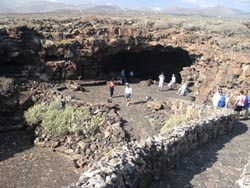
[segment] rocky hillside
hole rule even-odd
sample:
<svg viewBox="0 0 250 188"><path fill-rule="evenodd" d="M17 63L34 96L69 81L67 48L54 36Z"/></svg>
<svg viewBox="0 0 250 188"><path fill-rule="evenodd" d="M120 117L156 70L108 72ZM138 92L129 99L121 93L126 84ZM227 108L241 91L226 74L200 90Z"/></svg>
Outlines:
<svg viewBox="0 0 250 188"><path fill-rule="evenodd" d="M85 18L23 18L10 18L1 20L0 51L1 65L0 74L10 76L16 71L16 75L21 75L31 79L36 79L45 81L59 79L74 79L81 78L88 79L107 78L103 73L103 66L111 65L110 62L104 65L108 58L124 53L128 56L133 53L143 53L158 52L166 54L171 54L169 60L166 64L170 69L174 71L175 67L184 67L181 73L182 81L188 81L198 102L203 103L208 101L215 90L219 87L223 88L226 93L229 92L234 96L240 88L246 89L249 88L250 65L249 56L250 45L249 36L250 23L246 21L238 21L211 19L206 19L182 17L175 17L163 16L160 18L156 16L143 16L145 17L130 18L126 19L89 17ZM187 53L193 65L181 64L173 60L182 55L182 60L186 59L182 52ZM120 64L118 68L121 69L126 65ZM163 71L159 68L158 70L151 70L157 72ZM154 63L150 65L146 64L144 65L154 67ZM136 65L135 61L131 66Z"/></svg>

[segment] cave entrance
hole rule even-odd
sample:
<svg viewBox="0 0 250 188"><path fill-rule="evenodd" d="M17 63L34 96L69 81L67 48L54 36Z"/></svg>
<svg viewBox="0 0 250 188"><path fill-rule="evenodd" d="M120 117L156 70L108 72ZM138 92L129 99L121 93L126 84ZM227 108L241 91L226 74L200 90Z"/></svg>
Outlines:
<svg viewBox="0 0 250 188"><path fill-rule="evenodd" d="M176 79L178 83L182 82L180 72L184 66L185 67L192 65L192 60L189 55L188 51L184 50L180 48L175 48L169 47L165 48L161 46L158 46L153 48L147 49L139 52L131 51L124 51L116 54L104 57L101 64L102 66L100 71L106 75L110 75L110 73L114 73L120 76L121 69L125 69L127 76L131 70L133 70L135 77L143 80L148 79L152 79L157 80L160 73L163 72L165 76L167 82L170 81L172 74L176 74Z"/></svg>

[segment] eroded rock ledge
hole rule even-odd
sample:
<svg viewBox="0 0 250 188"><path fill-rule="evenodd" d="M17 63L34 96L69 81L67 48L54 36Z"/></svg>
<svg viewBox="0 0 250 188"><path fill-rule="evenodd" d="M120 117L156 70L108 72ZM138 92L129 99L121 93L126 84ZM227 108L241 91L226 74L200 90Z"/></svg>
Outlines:
<svg viewBox="0 0 250 188"><path fill-rule="evenodd" d="M188 53L193 64L182 70L181 75L183 81L188 81L193 88L194 94L197 102L203 103L208 101L211 95L217 87L223 87L226 93L230 92L235 97L237 88L248 88L250 85L249 78L250 72L248 52L250 48L249 35L249 24L247 21L215 20L204 20L185 18L181 17L177 18L167 17L167 16L160 19L153 17L139 17L134 19L96 18L40 19L17 19L11 18L2 22L1 26L0 47L1 69L0 74L33 77L43 80L59 79L96 78L106 77L102 73L103 60L107 57L124 52L129 52L127 53L160 50L158 51L170 53L180 49ZM10 72L12 66L15 66L15 72ZM12 27L13 22L18 26Z"/></svg>

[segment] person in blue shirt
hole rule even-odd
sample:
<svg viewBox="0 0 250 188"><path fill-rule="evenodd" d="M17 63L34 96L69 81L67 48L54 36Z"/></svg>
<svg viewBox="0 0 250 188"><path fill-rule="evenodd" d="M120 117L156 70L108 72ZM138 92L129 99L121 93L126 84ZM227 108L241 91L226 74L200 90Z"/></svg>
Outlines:
<svg viewBox="0 0 250 188"><path fill-rule="evenodd" d="M247 120L249 116L250 101L250 96L247 91L246 95L246 99L245 110L244 119L246 119Z"/></svg>

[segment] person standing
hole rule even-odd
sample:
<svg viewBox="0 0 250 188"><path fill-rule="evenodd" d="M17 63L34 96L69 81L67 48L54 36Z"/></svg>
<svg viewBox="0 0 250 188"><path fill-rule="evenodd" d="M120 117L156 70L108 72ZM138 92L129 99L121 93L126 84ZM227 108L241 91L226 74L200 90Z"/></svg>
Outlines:
<svg viewBox="0 0 250 188"><path fill-rule="evenodd" d="M220 99L222 95L222 89L221 88L217 90L219 91L216 91L212 98L212 102L214 107L218 107L218 104Z"/></svg>
<svg viewBox="0 0 250 188"><path fill-rule="evenodd" d="M246 119L247 120L249 115L250 101L250 96L248 91L246 94L246 99L245 110L244 119Z"/></svg>
<svg viewBox="0 0 250 188"><path fill-rule="evenodd" d="M234 109L237 113L236 119L239 119L240 117L240 113L244 108L246 104L246 96L244 95L244 91L242 90L240 90L240 94L241 95L237 96L237 98L234 104Z"/></svg>
<svg viewBox="0 0 250 188"><path fill-rule="evenodd" d="M126 74L125 69L122 69L121 73L122 83L123 84L127 83L126 82Z"/></svg>
<svg viewBox="0 0 250 188"><path fill-rule="evenodd" d="M165 78L164 74L162 72L159 76L159 80L158 89L160 91L162 91L163 86Z"/></svg>
<svg viewBox="0 0 250 188"><path fill-rule="evenodd" d="M133 92L132 94L132 89L128 83L126 83L125 91L125 95L126 101L127 102L126 107L129 106L132 96Z"/></svg>
<svg viewBox="0 0 250 188"><path fill-rule="evenodd" d="M134 72L131 70L129 73L130 78L131 77L134 77Z"/></svg>
<svg viewBox="0 0 250 188"><path fill-rule="evenodd" d="M114 79L112 79L109 83L108 81L109 92L110 90L110 95L109 99L112 99L114 92L115 82L114 84Z"/></svg>

